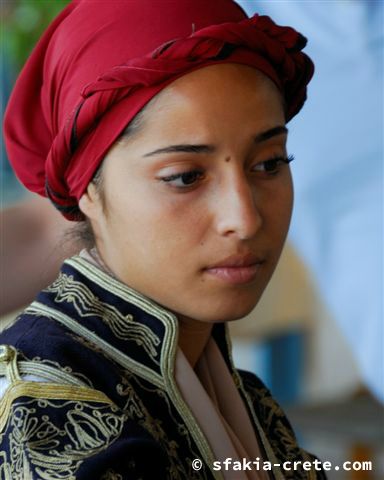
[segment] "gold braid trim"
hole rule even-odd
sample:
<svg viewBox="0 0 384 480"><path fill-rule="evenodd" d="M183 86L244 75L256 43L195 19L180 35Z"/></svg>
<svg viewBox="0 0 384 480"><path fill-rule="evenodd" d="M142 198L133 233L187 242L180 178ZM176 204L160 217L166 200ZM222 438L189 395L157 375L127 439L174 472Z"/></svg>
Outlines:
<svg viewBox="0 0 384 480"><path fill-rule="evenodd" d="M40 399L62 400L85 401L104 403L115 406L113 402L103 393L99 391L85 387L81 387L70 385L65 385L41 382L36 382L17 380L8 387L4 395L0 401L0 433L2 432L7 421L12 404L16 399L24 396Z"/></svg>
<svg viewBox="0 0 384 480"><path fill-rule="evenodd" d="M166 385L166 389L173 403L179 412L187 426L187 427L200 451L205 462L208 466L213 476L217 480L221 480L225 477L218 471L213 470L213 467L215 459L214 454L205 436L192 412L184 400L175 381L174 370L176 352L178 345L178 323L173 322L169 325L165 324L166 330L163 347L163 354L161 357L161 366Z"/></svg>
<svg viewBox="0 0 384 480"><path fill-rule="evenodd" d="M38 377L42 378L50 382L57 383L61 383L73 385L77 386L90 387L85 382L68 373L64 371L59 370L57 367L53 367L48 365L40 364L35 361L29 361L19 360L17 363L19 375L34 375ZM9 368L8 366L1 362L0 363L0 376L6 375Z"/></svg>
<svg viewBox="0 0 384 480"><path fill-rule="evenodd" d="M137 362L120 351L101 338L93 332L89 330L70 317L56 310L38 302L33 302L25 311L26 314L43 315L52 318L65 326L72 331L85 338L94 344L102 348L109 356L111 358L124 367L132 371L139 376L153 383L159 387L163 387L163 382L161 376L146 366Z"/></svg>

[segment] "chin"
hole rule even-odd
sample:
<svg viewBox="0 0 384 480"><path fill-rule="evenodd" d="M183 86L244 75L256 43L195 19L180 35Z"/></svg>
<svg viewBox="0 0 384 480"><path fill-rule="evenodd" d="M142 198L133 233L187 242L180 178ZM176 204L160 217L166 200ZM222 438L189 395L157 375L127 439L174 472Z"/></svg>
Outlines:
<svg viewBox="0 0 384 480"><path fill-rule="evenodd" d="M243 318L249 314L256 306L261 296L260 294L256 299L254 298L250 300L246 301L243 299L239 299L226 304L222 303L218 305L215 309L209 309L209 311L201 312L200 316L196 316L199 320L211 323L218 323L238 320Z"/></svg>
<svg viewBox="0 0 384 480"><path fill-rule="evenodd" d="M227 312L220 317L221 318L216 320L212 323L229 322L230 322L243 319L245 317L256 307L253 304L252 308L242 309L235 312Z"/></svg>

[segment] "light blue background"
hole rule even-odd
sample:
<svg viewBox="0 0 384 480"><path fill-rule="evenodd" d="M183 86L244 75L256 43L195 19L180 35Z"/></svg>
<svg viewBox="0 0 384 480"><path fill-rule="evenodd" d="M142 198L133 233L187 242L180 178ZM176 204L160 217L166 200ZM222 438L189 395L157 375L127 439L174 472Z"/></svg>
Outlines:
<svg viewBox="0 0 384 480"><path fill-rule="evenodd" d="M306 51L314 60L316 68L315 76L309 87L308 100L302 112L290 123L289 150L296 158L292 165L295 185L295 208L290 234L290 239L313 273L323 298L352 349L366 384L379 399L384 400L383 303L383 73L383 1L338 0L328 1L286 1L238 1L250 16L256 12L269 15L280 25L292 25L309 39Z"/></svg>

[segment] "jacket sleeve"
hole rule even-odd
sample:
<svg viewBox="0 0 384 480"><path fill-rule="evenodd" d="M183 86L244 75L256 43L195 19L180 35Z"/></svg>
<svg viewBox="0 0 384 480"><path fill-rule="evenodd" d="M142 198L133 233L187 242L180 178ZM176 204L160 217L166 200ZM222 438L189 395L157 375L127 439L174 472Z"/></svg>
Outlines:
<svg viewBox="0 0 384 480"><path fill-rule="evenodd" d="M98 480L147 480L155 478L165 478L165 460L159 446L146 430L128 418L104 393L89 387L48 382L25 381L18 375L15 361L7 361L7 368L3 368L0 375L5 373L10 381L8 387L0 401L0 479L23 480L57 479Z"/></svg>
<svg viewBox="0 0 384 480"><path fill-rule="evenodd" d="M285 462L301 462L310 461L314 466L309 472L299 467L297 470L282 470L284 478L295 480L316 480L323 480L327 478L325 473L318 461L316 466L313 462L319 459L315 456L304 450L299 447L295 434L289 421L283 410L272 396L269 390L257 376L249 372L238 370L245 390L251 401L253 409L264 431L277 458L281 465Z"/></svg>

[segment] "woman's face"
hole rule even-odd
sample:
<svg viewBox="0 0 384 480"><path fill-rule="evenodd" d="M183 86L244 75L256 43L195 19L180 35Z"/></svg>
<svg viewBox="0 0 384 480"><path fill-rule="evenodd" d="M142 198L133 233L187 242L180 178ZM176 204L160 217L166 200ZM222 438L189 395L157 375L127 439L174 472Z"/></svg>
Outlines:
<svg viewBox="0 0 384 480"><path fill-rule="evenodd" d="M268 78L250 67L230 64L205 67L181 77L161 92L146 109L142 125L132 137L117 142L105 158L103 169L103 202L91 183L79 206L90 219L96 235L96 243L102 259L120 280L182 317L208 322L216 322L237 319L249 313L257 303L275 268L286 237L291 215L293 195L290 167L281 160L287 158L286 133L282 100L278 90Z"/></svg>

